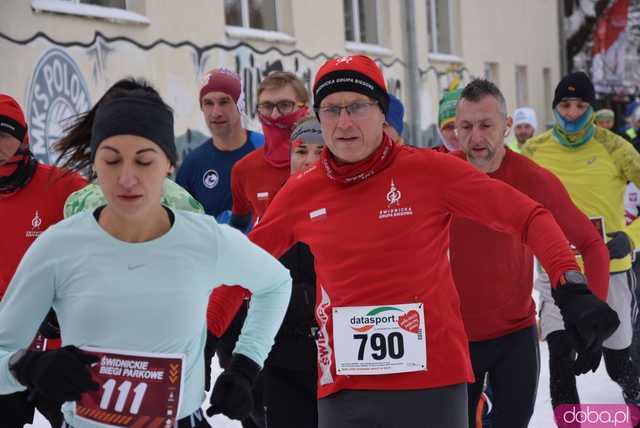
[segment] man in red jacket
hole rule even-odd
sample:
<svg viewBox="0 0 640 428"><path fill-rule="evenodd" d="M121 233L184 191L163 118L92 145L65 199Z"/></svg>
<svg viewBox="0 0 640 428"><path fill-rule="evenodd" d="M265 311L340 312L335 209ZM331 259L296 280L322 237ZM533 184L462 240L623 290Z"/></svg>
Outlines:
<svg viewBox="0 0 640 428"><path fill-rule="evenodd" d="M469 384L469 427L476 426L475 411L483 386L483 380L488 372L493 393L492 428L527 427L534 410L540 367L537 331L535 325L535 304L532 299L533 279L533 255L520 237L499 232L468 219L455 216L450 231L450 258L454 281L460 296L462 317L469 340L470 355L476 382ZM453 155L468 161L478 169L491 177L507 183L543 205L551 212L569 240L583 256L586 274L592 292L602 300L606 301L609 273L608 252L603 240L589 220L574 204L561 182L550 172L521 155L508 149L504 143L512 122L507 113L505 100L499 89L488 80L476 79L469 83L461 92L456 111L456 129L462 150ZM593 368L595 363L584 354L575 362L574 366L581 374Z"/></svg>
<svg viewBox="0 0 640 428"><path fill-rule="evenodd" d="M309 115L308 103L309 95L301 79L292 73L279 71L270 74L259 85L257 91L257 111L265 138L264 146L247 155L233 166L231 178L232 200L232 215L229 224L243 231L249 226L257 223L276 194L290 175L290 136L297 122Z"/></svg>
<svg viewBox="0 0 640 428"><path fill-rule="evenodd" d="M20 261L24 254L35 239L51 225L63 219L63 206L69 194L85 186L86 182L82 177L73 173L65 174L57 168L39 163L30 152L27 127L23 112L18 103L8 95L0 94L0 299L2 299ZM2 427L13 428L22 428L24 424L32 422L34 411L34 403L28 399L29 391L6 395L0 395L0 416ZM49 420L52 426L62 425L61 403L53 403L43 400L38 394L34 394L39 409ZM41 347L42 343L34 341L33 347Z"/></svg>
<svg viewBox="0 0 640 428"><path fill-rule="evenodd" d="M317 72L314 87L314 103L326 146L319 163L287 181L249 237L278 258L296 242L306 242L314 255L317 278L316 317L319 327L318 338L319 428L415 426L421 424L437 427L467 428L467 383L474 380L459 302L448 260L449 228L453 216L465 217L505 233L513 234L526 243L551 275L555 296L577 338L590 346L597 345L619 325L616 314L589 291L565 237L549 212L542 206L505 183L490 178L454 156L397 145L384 136L383 125L388 99L384 77L375 63L367 56L349 56L328 60ZM248 389L228 397L231 401L251 396Z"/></svg>

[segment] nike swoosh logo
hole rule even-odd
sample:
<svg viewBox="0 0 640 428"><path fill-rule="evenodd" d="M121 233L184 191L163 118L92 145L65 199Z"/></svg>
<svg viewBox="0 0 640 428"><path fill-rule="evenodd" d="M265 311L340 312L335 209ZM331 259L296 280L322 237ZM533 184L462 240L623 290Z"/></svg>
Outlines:
<svg viewBox="0 0 640 428"><path fill-rule="evenodd" d="M139 264L137 265L128 265L128 270L134 270L140 268L144 266L144 264Z"/></svg>

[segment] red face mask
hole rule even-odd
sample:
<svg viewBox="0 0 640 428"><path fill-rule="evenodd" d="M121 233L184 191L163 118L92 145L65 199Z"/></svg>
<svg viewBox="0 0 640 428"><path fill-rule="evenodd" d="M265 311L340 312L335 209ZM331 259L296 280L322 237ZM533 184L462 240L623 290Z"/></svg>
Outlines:
<svg viewBox="0 0 640 428"><path fill-rule="evenodd" d="M290 164L290 140L291 134L297 122L309 114L309 110L306 106L287 115L281 116L275 119L262 115L258 115L265 137L264 152L265 160L270 164L276 167L288 167Z"/></svg>

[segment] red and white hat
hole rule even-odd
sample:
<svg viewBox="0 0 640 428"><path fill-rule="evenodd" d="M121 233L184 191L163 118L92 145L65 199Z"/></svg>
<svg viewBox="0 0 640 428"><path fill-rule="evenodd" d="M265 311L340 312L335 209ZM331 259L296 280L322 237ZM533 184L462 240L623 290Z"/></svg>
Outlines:
<svg viewBox="0 0 640 428"><path fill-rule="evenodd" d="M389 99L385 81L381 70L372 59L364 55L355 55L340 57L326 61L317 72L313 89L314 99L314 108L318 108L323 98L333 93L345 91L356 92L370 97L378 101L384 113L388 111Z"/></svg>

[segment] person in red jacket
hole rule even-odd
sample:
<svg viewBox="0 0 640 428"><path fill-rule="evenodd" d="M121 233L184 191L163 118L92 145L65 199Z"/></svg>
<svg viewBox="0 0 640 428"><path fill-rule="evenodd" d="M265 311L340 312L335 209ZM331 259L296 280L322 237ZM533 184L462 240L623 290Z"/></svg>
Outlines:
<svg viewBox="0 0 640 428"><path fill-rule="evenodd" d="M297 122L309 114L308 104L309 96L303 82L294 73L277 71L270 74L260 82L257 91L258 102L256 108L265 138L265 144L238 161L233 167L231 173L232 212L229 225L245 232L258 222L269 204L290 175L290 153L291 147L290 136ZM231 354L248 310L248 305L245 301L234 319L216 326L216 321L210 322L207 349L207 361L217 352L221 367L226 367L231 360ZM244 428L264 427L264 409L257 405L249 419L241 421ZM208 312L218 312L217 304L222 304L211 297ZM256 391L261 392L262 376L256 381ZM223 302L231 308L236 308L239 302ZM214 291L214 295L222 293ZM262 401L259 396L257 402Z"/></svg>
<svg viewBox="0 0 640 428"><path fill-rule="evenodd" d="M296 123L309 114L308 104L309 96L302 80L292 73L283 71L270 73L259 85L257 91L258 104L257 109L265 139L264 146L247 155L233 166L231 178L232 198L232 214L229 224L241 230L257 223L278 191L288 179L290 172L290 137Z"/></svg>
<svg viewBox="0 0 640 428"><path fill-rule="evenodd" d="M68 195L85 186L86 182L81 176L38 162L30 152L27 126L23 112L16 100L5 94L0 94L0 236L0 301L4 295L19 263L24 254L37 237L50 226L63 219L63 207ZM3 427L12 428L22 428L25 423L32 423L34 412L34 404L44 414L53 426L62 425L61 403L53 403L36 394L32 394L35 402L28 399L30 392L26 391L8 395L0 395L0 413ZM42 330L48 326L46 319L40 332L33 341L32 348L42 350L45 345Z"/></svg>
<svg viewBox="0 0 640 428"><path fill-rule="evenodd" d="M533 254L519 237L493 230L472 220L455 216L450 231L450 258L453 278L460 297L462 317L469 340L470 355L476 382L469 384L469 427L476 427L475 410L483 388L483 380L488 372L493 394L492 428L527 427L534 410L540 366L534 302L532 298L533 282ZM488 176L507 183L543 205L551 212L569 240L583 256L590 290L602 300L606 301L609 273L608 252L603 240L589 220L573 203L562 183L550 172L521 155L507 148L504 141L513 121L507 115L505 99L499 89L487 80L477 79L470 82L461 92L456 111L456 129L462 150L452 155L466 160ZM578 359L574 366L582 373L594 367L588 360Z"/></svg>
<svg viewBox="0 0 640 428"><path fill-rule="evenodd" d="M249 238L278 258L296 242L308 244L314 256L317 277L316 318L318 325L318 411L320 428L416 426L417 422L436 427L467 428L467 383L474 380L460 305L448 258L450 224L454 216L465 217L499 231L517 236L530 248L551 275L554 294L578 340L596 347L618 326L617 316L607 305L591 293L562 232L550 213L541 205L505 183L495 180L455 156L396 145L382 133L388 97L383 73L371 58L359 55L330 59L317 71L314 87L314 108L321 124L325 146L320 163L291 178L276 196Z"/></svg>

